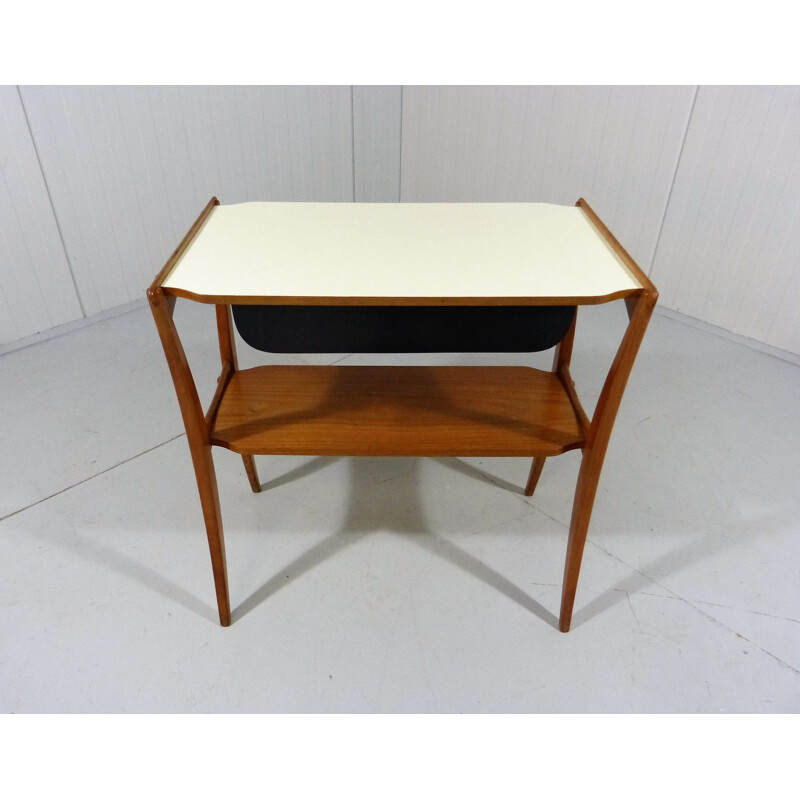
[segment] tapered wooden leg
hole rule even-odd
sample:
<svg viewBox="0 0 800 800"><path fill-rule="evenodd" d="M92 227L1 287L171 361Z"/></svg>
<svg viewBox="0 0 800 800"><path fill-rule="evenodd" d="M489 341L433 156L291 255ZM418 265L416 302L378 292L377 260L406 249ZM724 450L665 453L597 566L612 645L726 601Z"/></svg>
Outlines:
<svg viewBox="0 0 800 800"><path fill-rule="evenodd" d="M595 497L602 468L603 453L594 452L584 453L575 494L568 541L562 592L559 627L562 632L568 632L570 629L574 604L584 548Z"/></svg>
<svg viewBox="0 0 800 800"><path fill-rule="evenodd" d="M527 483L524 492L524 496L532 496L534 492L542 471L546 458L547 457L537 456L533 460Z"/></svg>
<svg viewBox="0 0 800 800"><path fill-rule="evenodd" d="M231 624L231 617L224 538L216 477L210 445L198 443L193 447L190 441L190 448L200 497L210 552L220 624L227 627Z"/></svg>
<svg viewBox="0 0 800 800"><path fill-rule="evenodd" d="M251 488L254 493L260 493L261 487L253 455L242 455L242 457L245 469Z"/></svg>

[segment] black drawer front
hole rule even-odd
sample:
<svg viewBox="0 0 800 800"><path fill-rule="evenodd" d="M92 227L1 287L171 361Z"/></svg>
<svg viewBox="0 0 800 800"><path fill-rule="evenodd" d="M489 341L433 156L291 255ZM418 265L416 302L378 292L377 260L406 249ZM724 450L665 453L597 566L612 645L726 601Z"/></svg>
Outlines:
<svg viewBox="0 0 800 800"><path fill-rule="evenodd" d="M576 306L304 306L276 305L269 306L235 305L231 307L237 329L246 343L259 350L276 353L407 353L446 352L532 352L546 350L559 343L571 326Z"/></svg>

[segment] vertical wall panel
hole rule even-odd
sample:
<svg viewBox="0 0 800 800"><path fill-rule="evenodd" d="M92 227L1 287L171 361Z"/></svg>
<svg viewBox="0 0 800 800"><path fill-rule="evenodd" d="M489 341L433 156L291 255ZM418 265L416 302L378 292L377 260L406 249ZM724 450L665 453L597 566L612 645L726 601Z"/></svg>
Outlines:
<svg viewBox="0 0 800 800"><path fill-rule="evenodd" d="M292 87L25 87L21 89L80 295L88 315L138 298L212 194L227 204L252 200L282 200L351 201L353 196L351 87Z"/></svg>
<svg viewBox="0 0 800 800"><path fill-rule="evenodd" d="M353 86L354 200L361 202L397 202L400 198L400 145L402 102L402 86Z"/></svg>
<svg viewBox="0 0 800 800"><path fill-rule="evenodd" d="M17 88L12 86L0 86L0 345L82 317L82 313L28 126Z"/></svg>
<svg viewBox="0 0 800 800"><path fill-rule="evenodd" d="M800 327L797 309L800 304L800 90L796 87L700 87L654 262L653 276L665 305L689 315L793 353L800 353Z"/></svg>
<svg viewBox="0 0 800 800"><path fill-rule="evenodd" d="M569 204L584 196L647 270L650 266L694 94L694 87L454 87L405 87L403 104L401 197L405 201L533 201Z"/></svg>

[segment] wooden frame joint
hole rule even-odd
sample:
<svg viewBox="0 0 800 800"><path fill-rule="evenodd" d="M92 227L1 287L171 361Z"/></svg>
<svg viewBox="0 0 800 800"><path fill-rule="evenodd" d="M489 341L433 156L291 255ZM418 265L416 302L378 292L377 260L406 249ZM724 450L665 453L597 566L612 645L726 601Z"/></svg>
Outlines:
<svg viewBox="0 0 800 800"><path fill-rule="evenodd" d="M575 387L569 368L566 364L561 364L555 372L565 390L571 403L577 418L584 441L583 447L585 447L590 435L591 425L589 418L582 406Z"/></svg>
<svg viewBox="0 0 800 800"><path fill-rule="evenodd" d="M215 420L226 389L235 371L234 367L231 361L224 361L221 373L218 378L217 387L211 402L204 418L204 424L206 435L206 440L210 442Z"/></svg>

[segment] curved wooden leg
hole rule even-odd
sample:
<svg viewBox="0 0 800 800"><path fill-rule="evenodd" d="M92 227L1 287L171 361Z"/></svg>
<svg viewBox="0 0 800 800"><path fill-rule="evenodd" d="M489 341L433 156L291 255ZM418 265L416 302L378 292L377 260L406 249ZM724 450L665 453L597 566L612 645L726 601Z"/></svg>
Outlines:
<svg viewBox="0 0 800 800"><path fill-rule="evenodd" d="M604 383L589 430L588 442L583 451L582 461L576 488L567 550L559 625L561 632L567 632L570 628L573 608L583 552L601 470L614 422L631 369L655 303L655 293L642 290L629 304L630 322Z"/></svg>
<svg viewBox="0 0 800 800"><path fill-rule="evenodd" d="M577 483L570 526L563 582L559 626L562 633L570 630L573 609L584 548L595 497L601 472L604 452L590 451L584 453Z"/></svg>
<svg viewBox="0 0 800 800"><path fill-rule="evenodd" d="M190 446L206 529L211 559L220 624L227 627L231 624L231 614L228 585L225 549L216 475L210 446L198 442L194 444L190 441Z"/></svg>
<svg viewBox="0 0 800 800"><path fill-rule="evenodd" d="M242 455L242 457L245 469L251 488L254 493L260 493L261 487L253 455Z"/></svg>
<svg viewBox="0 0 800 800"><path fill-rule="evenodd" d="M536 456L533 460L527 483L524 492L524 496L532 496L534 492L542 471L546 458L542 456Z"/></svg>
<svg viewBox="0 0 800 800"><path fill-rule="evenodd" d="M207 430L193 377L173 320L175 297L165 296L160 286L148 290L148 297L173 381L185 427L200 497L210 551L220 622L224 626L229 626L231 622L223 532L216 477Z"/></svg>

